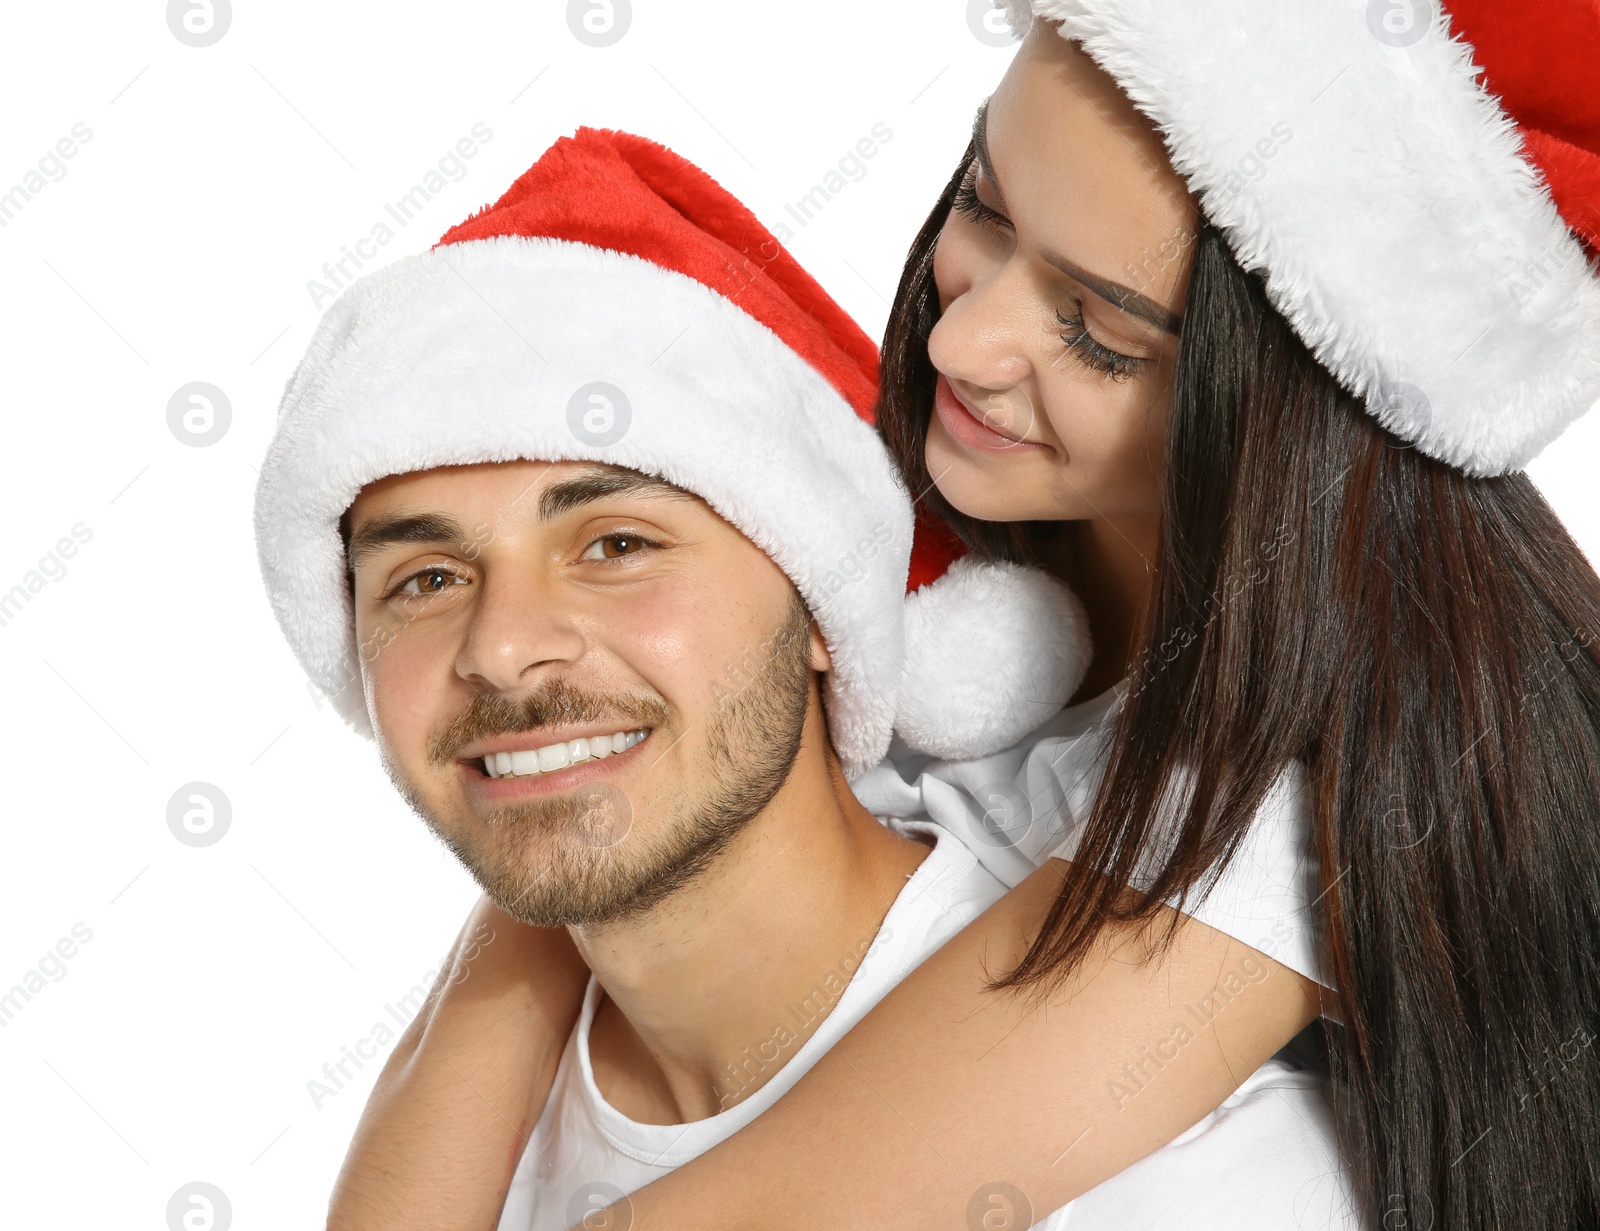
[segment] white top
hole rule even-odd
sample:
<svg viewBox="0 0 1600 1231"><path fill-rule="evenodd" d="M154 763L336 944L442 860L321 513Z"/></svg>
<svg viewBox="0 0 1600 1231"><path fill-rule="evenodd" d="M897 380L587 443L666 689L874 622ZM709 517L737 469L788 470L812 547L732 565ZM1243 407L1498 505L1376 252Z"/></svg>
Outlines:
<svg viewBox="0 0 1600 1231"><path fill-rule="evenodd" d="M1125 680L1096 698L1065 708L1010 749L975 761L947 762L910 750L896 738L885 760L852 783L854 793L874 815L902 817L925 816L955 834L1008 889L1052 856L1070 860L1102 774L1104 738L1126 694ZM1324 970L1317 941L1318 865L1313 842L1310 803L1303 764L1292 762L1263 801L1236 857L1203 901L1190 901L1184 912L1331 989L1335 986Z"/></svg>
<svg viewBox="0 0 1600 1231"><path fill-rule="evenodd" d="M833 1008L799 1049L758 1091L721 1113L689 1124L653 1125L631 1121L606 1102L595 1084L587 1040L602 991L591 977L580 1018L562 1056L549 1098L517 1167L498 1225L499 1231L568 1231L588 1214L657 1179L725 1139L771 1106L895 984L998 897L1007 888L941 825L881 818L897 832L927 834L936 844L899 894ZM1173 1231L1284 1231L1295 1228L1358 1229L1352 1190L1337 1153L1330 1109L1318 1076L1273 1060L1252 1075L1216 1111L1177 1139L1054 1213L1032 1211L1033 1227L1050 1231ZM1008 1194L1000 1191L977 1198L998 1226L1012 1227Z"/></svg>

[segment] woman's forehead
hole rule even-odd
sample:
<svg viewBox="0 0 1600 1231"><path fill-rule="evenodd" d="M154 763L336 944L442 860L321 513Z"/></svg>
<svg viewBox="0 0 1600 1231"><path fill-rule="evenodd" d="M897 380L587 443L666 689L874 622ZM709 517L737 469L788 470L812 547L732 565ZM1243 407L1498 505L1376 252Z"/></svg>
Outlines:
<svg viewBox="0 0 1600 1231"><path fill-rule="evenodd" d="M1194 200L1184 179L1173 169L1159 132L1104 71L1051 23L1037 20L988 104L985 125L989 158L1019 240L1060 255L1068 262L1136 290L1176 312L1181 309L1181 275L1186 263L1171 260L1174 250L1186 252L1198 216Z"/></svg>

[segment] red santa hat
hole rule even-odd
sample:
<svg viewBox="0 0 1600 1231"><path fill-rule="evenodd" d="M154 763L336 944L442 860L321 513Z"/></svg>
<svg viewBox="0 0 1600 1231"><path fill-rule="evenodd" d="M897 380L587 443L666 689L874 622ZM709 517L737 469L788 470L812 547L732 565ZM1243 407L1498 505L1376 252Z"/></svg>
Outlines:
<svg viewBox="0 0 1600 1231"><path fill-rule="evenodd" d="M496 202L450 230L430 251L406 257L353 283L325 313L282 398L278 428L260 473L254 514L260 565L278 621L310 677L355 729L371 736L338 521L364 485L392 474L511 459L600 461L659 475L699 496L781 566L809 605L833 656L824 694L833 742L851 779L881 759L896 728L911 747L950 759L982 755L1011 745L1068 701L1089 665L1088 620L1072 592L1038 570L966 559L948 531L914 508L872 421L879 361L874 344L745 208L699 169L660 145L628 134L584 128L558 141Z"/></svg>
<svg viewBox="0 0 1600 1231"><path fill-rule="evenodd" d="M1480 477L1521 469L1600 394L1600 102L1600 0L1446 0L1144 0L999 0L1019 36L1036 16L1058 23L1158 127L1172 160L1245 268L1261 272L1269 298L1321 362L1390 431L1430 455Z"/></svg>

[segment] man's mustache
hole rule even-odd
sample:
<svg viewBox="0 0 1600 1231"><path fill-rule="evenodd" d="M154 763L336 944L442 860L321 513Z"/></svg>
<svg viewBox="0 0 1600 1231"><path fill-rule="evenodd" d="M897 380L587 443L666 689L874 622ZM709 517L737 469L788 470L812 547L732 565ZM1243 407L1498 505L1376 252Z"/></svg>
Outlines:
<svg viewBox="0 0 1600 1231"><path fill-rule="evenodd" d="M670 718L670 709L659 695L606 694L587 692L556 677L532 692L515 698L499 692L478 692L456 718L428 739L427 754L430 764L444 766L455 762L457 750L469 743L495 736L561 726L617 720L617 726L660 728Z"/></svg>

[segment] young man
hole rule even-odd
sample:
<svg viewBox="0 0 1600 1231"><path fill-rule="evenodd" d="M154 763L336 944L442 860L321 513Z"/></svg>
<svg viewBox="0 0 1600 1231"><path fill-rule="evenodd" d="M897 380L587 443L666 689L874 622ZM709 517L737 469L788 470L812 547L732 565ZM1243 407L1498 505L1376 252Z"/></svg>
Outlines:
<svg viewBox="0 0 1600 1231"><path fill-rule="evenodd" d="M827 647L796 588L770 558L699 499L636 471L583 463L505 462L396 475L365 487L349 511L357 635L397 630L366 670L373 717L384 762L398 789L504 910L531 926L566 926L595 977L542 1120L536 1128L501 1226L562 1228L655 1175L745 1121L800 1075L808 1049L825 1048L907 969L1003 891L962 845L930 823L880 824L848 791L828 736L819 682L832 665Z"/></svg>
<svg viewBox="0 0 1600 1231"><path fill-rule="evenodd" d="M331 309L290 385L258 491L257 532L270 597L300 660L353 724L372 735L396 787L506 913L530 925L566 928L591 973L582 1007L500 1216L504 1229L566 1228L701 1152L760 1114L890 988L1005 890L960 841L930 821L879 822L847 785L883 756L894 726L971 756L1006 747L1070 697L1084 666L1064 591L1028 569L952 561L949 543L914 526L911 502L869 425L875 361L871 345L738 204L676 156L640 139L583 130L553 147L503 198L425 253L368 276ZM1282 1226L1341 1195L1328 1112L1314 1080L1269 1063L1201 1125L1037 1225L1166 1226L1177 1207L1197 1226ZM974 618L981 598L997 604L987 647L939 645L938 631ZM903 689L936 665L953 679L949 689ZM1019 1193L988 1194L1021 1227ZM907 640L932 660L907 659Z"/></svg>

